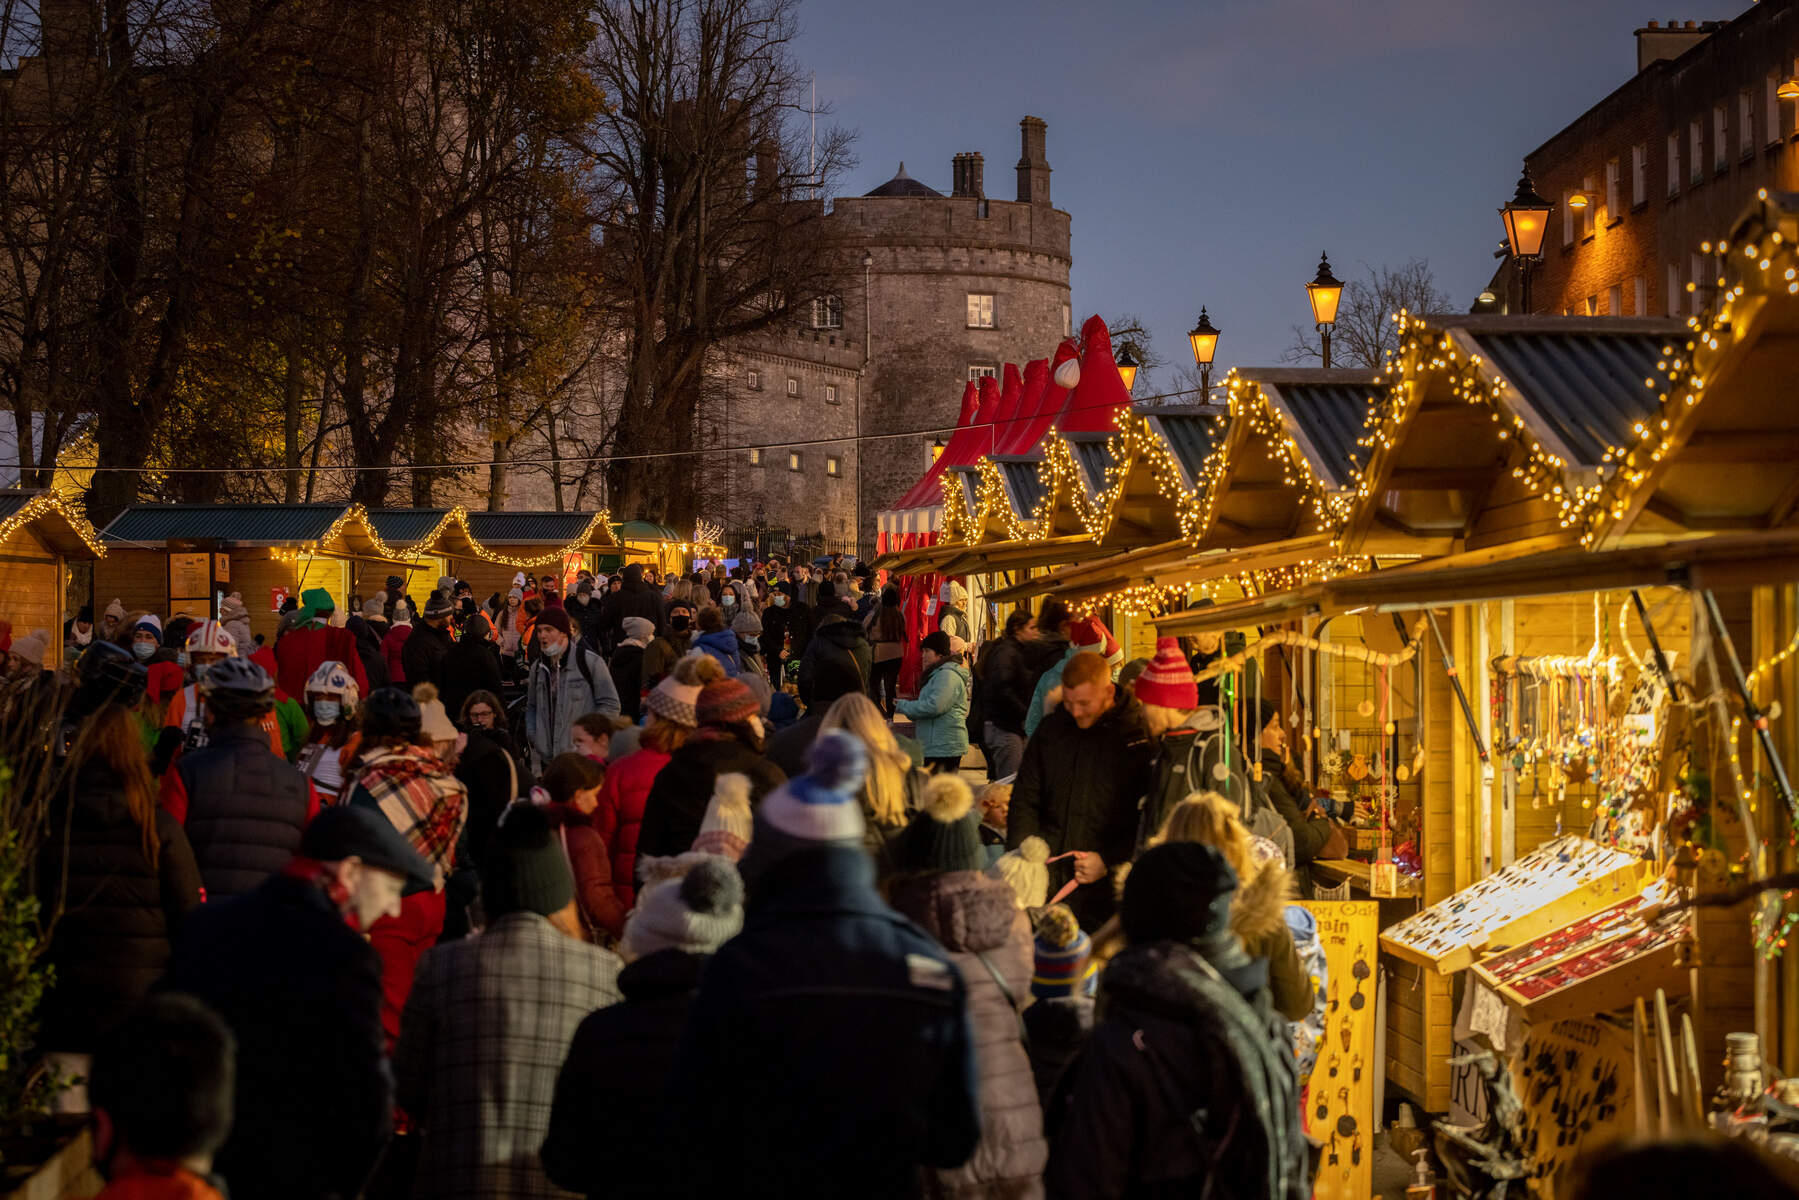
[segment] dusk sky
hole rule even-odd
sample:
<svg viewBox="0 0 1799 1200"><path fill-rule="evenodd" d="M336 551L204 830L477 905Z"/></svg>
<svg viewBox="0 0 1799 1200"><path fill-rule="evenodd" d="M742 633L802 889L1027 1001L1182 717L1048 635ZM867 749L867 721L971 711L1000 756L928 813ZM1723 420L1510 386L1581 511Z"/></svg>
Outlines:
<svg viewBox="0 0 1799 1200"><path fill-rule="evenodd" d="M1427 259L1442 290L1463 310L1490 279L1501 229L1496 210L1513 192L1523 156L1629 78L1636 68L1633 30L1649 21L1727 19L1745 10L1743 0L1688 0L1659 12L1644 0L1507 0L1244 0L1069 2L1065 0L914 0L906 4L807 0L797 54L818 76L819 102L834 109L829 120L857 132L858 167L841 182L840 194L860 194L890 177L902 158L910 174L947 194L953 153L983 151L988 195L1012 199L1022 115L1046 119L1053 202L1073 215L1073 303L1076 314L1137 312L1163 358L1191 362L1185 336L1203 302L1222 331L1214 379L1228 366L1272 365L1291 340L1290 325L1309 318L1304 290L1324 249L1344 280L1415 257Z"/></svg>

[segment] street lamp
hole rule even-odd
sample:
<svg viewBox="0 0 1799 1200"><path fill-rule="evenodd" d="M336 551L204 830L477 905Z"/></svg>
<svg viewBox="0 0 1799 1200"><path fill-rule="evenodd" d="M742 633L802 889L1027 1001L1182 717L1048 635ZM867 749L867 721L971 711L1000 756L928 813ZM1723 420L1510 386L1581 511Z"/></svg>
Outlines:
<svg viewBox="0 0 1799 1200"><path fill-rule="evenodd" d="M1140 364L1132 352L1132 344L1128 341L1123 344L1119 355L1115 361L1123 384L1128 392L1133 390Z"/></svg>
<svg viewBox="0 0 1799 1200"><path fill-rule="evenodd" d="M1315 322L1315 330L1321 334L1323 367L1328 369L1330 365L1330 343L1331 329L1334 324L1344 284L1332 275L1326 254L1322 254L1317 274L1314 280L1305 285Z"/></svg>
<svg viewBox="0 0 1799 1200"><path fill-rule="evenodd" d="M1189 336L1195 363L1201 374L1202 388L1202 402L1209 402L1210 373L1221 331L1212 325L1204 305L1195 327L1190 331Z"/></svg>
<svg viewBox="0 0 1799 1200"><path fill-rule="evenodd" d="M1535 192L1526 163L1513 199L1499 210L1505 229L1508 253L1519 266L1521 311L1527 314L1531 311L1529 286L1531 265L1540 255L1553 205Z"/></svg>

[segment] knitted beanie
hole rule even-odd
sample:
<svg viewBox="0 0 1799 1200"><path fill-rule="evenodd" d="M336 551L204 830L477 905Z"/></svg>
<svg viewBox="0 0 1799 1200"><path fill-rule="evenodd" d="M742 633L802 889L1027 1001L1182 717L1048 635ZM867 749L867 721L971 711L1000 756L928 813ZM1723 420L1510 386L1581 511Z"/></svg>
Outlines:
<svg viewBox="0 0 1799 1200"><path fill-rule="evenodd" d="M395 604L392 620L393 625L410 627L412 623L413 613L411 608L405 600L398 600Z"/></svg>
<svg viewBox="0 0 1799 1200"><path fill-rule="evenodd" d="M671 675L663 679L648 693L643 702L646 709L661 719L691 729L698 725L696 706L702 691L702 687L680 683Z"/></svg>
<svg viewBox="0 0 1799 1200"><path fill-rule="evenodd" d="M695 707L698 725L727 725L746 721L760 712L756 695L742 682L735 677L716 680L708 683L701 689Z"/></svg>
<svg viewBox="0 0 1799 1200"><path fill-rule="evenodd" d="M752 836L753 818L750 800L750 781L746 775L735 772L718 775L699 833L692 844L692 850L717 855L735 863L740 860Z"/></svg>
<svg viewBox="0 0 1799 1200"><path fill-rule="evenodd" d="M759 617L754 613L746 609L738 613L731 622L731 630L740 636L757 637L762 633L763 627Z"/></svg>
<svg viewBox="0 0 1799 1200"><path fill-rule="evenodd" d="M1034 966L1031 988L1033 998L1044 999L1082 994L1088 990L1092 976L1091 939L1080 927L1072 912L1064 904L1050 906L1039 918L1034 945Z"/></svg>
<svg viewBox="0 0 1799 1200"><path fill-rule="evenodd" d="M867 752L861 741L842 729L822 732L807 753L807 771L781 785L765 797L755 814L758 840L764 825L791 838L809 842L860 842L866 828L859 795L867 774Z"/></svg>
<svg viewBox="0 0 1799 1200"><path fill-rule="evenodd" d="M111 618L117 621L121 621L128 615L120 599L114 598L104 610L103 616Z"/></svg>
<svg viewBox="0 0 1799 1200"><path fill-rule="evenodd" d="M572 638L572 624L566 611L560 607L546 607L538 617L537 624L541 627L546 627L554 629L562 633L565 638Z"/></svg>
<svg viewBox="0 0 1799 1200"><path fill-rule="evenodd" d="M447 593L440 591L435 591L424 603L423 616L428 620L433 620L450 617L455 612L455 605Z"/></svg>
<svg viewBox="0 0 1799 1200"><path fill-rule="evenodd" d="M361 615L368 619L384 618L386 601L387 598L385 592L377 592L363 603L361 610Z"/></svg>
<svg viewBox="0 0 1799 1200"><path fill-rule="evenodd" d="M1134 694L1140 703L1189 712L1198 706L1197 688L1192 671L1181 652L1177 638L1165 635L1157 640L1155 657L1136 680Z"/></svg>
<svg viewBox="0 0 1799 1200"><path fill-rule="evenodd" d="M667 948L698 954L711 954L741 930L744 918L742 881L733 865L723 859L709 856L693 864L683 877L667 879L649 886L638 898L637 905L626 922L620 946L625 957L633 961Z"/></svg>
<svg viewBox="0 0 1799 1200"><path fill-rule="evenodd" d="M548 916L564 909L574 898L575 886L568 860L542 810L529 803L515 803L507 808L489 842L488 861L481 882L482 902L489 919L517 912L527 912Z"/></svg>
<svg viewBox="0 0 1799 1200"><path fill-rule="evenodd" d="M935 871L979 871L986 861L979 834L979 815L974 811L972 793L967 783L955 775L940 774L932 777L926 786L923 804L900 835L897 856L900 870L910 872Z"/></svg>
<svg viewBox="0 0 1799 1200"><path fill-rule="evenodd" d="M622 618L621 625L626 640L640 640L646 643L655 636L655 624L646 618L635 616Z"/></svg>
<svg viewBox="0 0 1799 1200"><path fill-rule="evenodd" d="M1189 941L1228 927L1230 904L1237 887L1237 875L1218 848L1197 842L1169 842L1148 849L1134 864L1128 877L1120 907L1120 919L1130 943L1139 944L1163 940Z"/></svg>
<svg viewBox="0 0 1799 1200"><path fill-rule="evenodd" d="M31 665L42 668L48 645L48 637L43 631L35 631L13 641L10 648L11 653L16 654Z"/></svg>
<svg viewBox="0 0 1799 1200"><path fill-rule="evenodd" d="M1040 837L1033 835L1024 838L1019 847L1004 854L988 870L989 875L1006 883L1013 889L1016 906L1021 909L1037 908L1045 905L1048 895L1048 876L1047 861L1050 855L1048 843Z"/></svg>

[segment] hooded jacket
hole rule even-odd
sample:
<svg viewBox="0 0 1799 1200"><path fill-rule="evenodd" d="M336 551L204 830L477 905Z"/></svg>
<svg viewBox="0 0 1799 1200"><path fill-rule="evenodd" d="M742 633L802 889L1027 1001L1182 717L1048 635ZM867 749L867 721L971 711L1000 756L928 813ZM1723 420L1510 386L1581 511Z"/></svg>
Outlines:
<svg viewBox="0 0 1799 1200"><path fill-rule="evenodd" d="M382 639L382 649L390 681L395 686L409 686L404 667L404 648L413 633L413 624L393 624Z"/></svg>
<svg viewBox="0 0 1799 1200"><path fill-rule="evenodd" d="M896 701L896 712L915 720L918 736L927 758L961 757L969 748L967 719L972 693L972 678L967 668L955 659L942 659L925 673L916 699Z"/></svg>
<svg viewBox="0 0 1799 1200"><path fill-rule="evenodd" d="M647 747L642 747L610 764L599 794L599 801L592 822L610 851L612 886L624 910L629 911L635 900L635 865L647 798L658 774L670 760L670 755Z"/></svg>
<svg viewBox="0 0 1799 1200"><path fill-rule="evenodd" d="M1029 997L1035 950L1029 923L1008 884L975 871L954 871L896 880L889 889L890 904L936 939L961 973L967 989L967 1011L978 1068L982 1139L968 1162L960 1167L934 1172L932 1195L961 1197L1041 1197L1041 1177L1048 1155L1037 1088L1020 1032L1019 1013Z"/></svg>
<svg viewBox="0 0 1799 1200"><path fill-rule="evenodd" d="M1253 880L1237 889L1231 904L1231 926L1250 956L1267 962L1271 1003L1287 1021L1299 1021L1311 1011L1314 998L1313 984L1299 957L1284 913L1293 893L1292 875L1277 859L1264 864Z"/></svg>
<svg viewBox="0 0 1799 1200"><path fill-rule="evenodd" d="M354 638L357 657L363 668L370 690L389 685L390 679L382 646L382 631L361 615L351 615L343 626Z"/></svg>
<svg viewBox="0 0 1799 1200"><path fill-rule="evenodd" d="M47 823L50 833L37 864L37 894L44 912L56 912L61 905L46 960L57 972L51 1002L43 1006L39 1042L48 1051L91 1052L95 1039L119 1024L151 989L166 968L185 916L201 903L201 878L183 829L169 814L157 808L153 813L160 847L154 866L145 855L142 832L128 809L121 781L110 767L92 760L81 767L67 796L56 800Z"/></svg>
<svg viewBox="0 0 1799 1200"><path fill-rule="evenodd" d="M1292 1054L1266 999L1261 972L1231 940L1227 951L1208 955L1173 941L1130 947L1111 961L1102 978L1098 1022L1045 1114L1053 1147L1045 1180L1050 1197L1183 1197L1205 1194L1224 1200L1303 1200L1312 1193Z"/></svg>
<svg viewBox="0 0 1799 1200"><path fill-rule="evenodd" d="M472 622L470 630L449 648L442 660L438 690L446 712L452 721L458 720L467 697L474 691L487 690L499 697L504 690L498 645L490 639L479 635L479 630L487 627L484 621Z"/></svg>
<svg viewBox="0 0 1799 1200"><path fill-rule="evenodd" d="M291 697L303 697L306 682L321 664L327 661L342 661L354 678L362 694L367 695L371 689L357 646L355 635L345 628L318 623L291 630L279 639L274 649L279 668L276 681L281 690Z"/></svg>
<svg viewBox="0 0 1799 1200"><path fill-rule="evenodd" d="M999 638L986 658L980 686L980 696L984 719L1000 729L1023 736L1025 717L1034 691L1033 668L1035 657L1031 652L1039 643L1022 641L1014 634Z"/></svg>
<svg viewBox="0 0 1799 1200"><path fill-rule="evenodd" d="M865 690L872 671L872 650L862 626L853 620L842 616L833 615L822 618L812 634L800 659L798 683L802 701L810 708L816 696L832 690L838 695Z"/></svg>
<svg viewBox="0 0 1799 1200"><path fill-rule="evenodd" d="M454 643L448 628L435 626L420 617L415 619L411 634L402 645L400 656L406 686L411 687L423 682L431 682L442 690L443 672L442 665Z"/></svg>
<svg viewBox="0 0 1799 1200"><path fill-rule="evenodd" d="M692 649L703 652L719 663L728 677L735 677L744 670L744 663L738 647L736 635L728 629L696 634L690 644Z"/></svg>

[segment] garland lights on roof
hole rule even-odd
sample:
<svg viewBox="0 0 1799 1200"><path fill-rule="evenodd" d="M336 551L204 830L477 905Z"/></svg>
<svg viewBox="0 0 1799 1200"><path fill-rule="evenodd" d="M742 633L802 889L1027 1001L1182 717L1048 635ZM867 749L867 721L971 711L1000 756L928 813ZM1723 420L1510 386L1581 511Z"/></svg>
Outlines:
<svg viewBox="0 0 1799 1200"><path fill-rule="evenodd" d="M86 546L98 557L105 557L106 548L99 535L77 503L53 492L46 492L30 498L15 512L0 523L0 543L4 541L23 528L46 514L55 514L64 520Z"/></svg>
<svg viewBox="0 0 1799 1200"><path fill-rule="evenodd" d="M337 540L352 521L357 524L379 558L415 564L433 549L446 531L453 525L460 529L468 544L470 554L483 562L516 569L536 568L562 563L569 554L578 553L589 544L596 530L606 530L609 538L610 517L606 511L597 512L575 539L551 554L521 558L504 555L484 547L469 529L467 510L460 504L448 510L428 533L413 543L410 549L402 551L389 546L375 529L365 506L358 503L347 508L321 537L307 548L295 550L278 547L271 550L271 557L280 562L296 562L319 553L321 548Z"/></svg>

